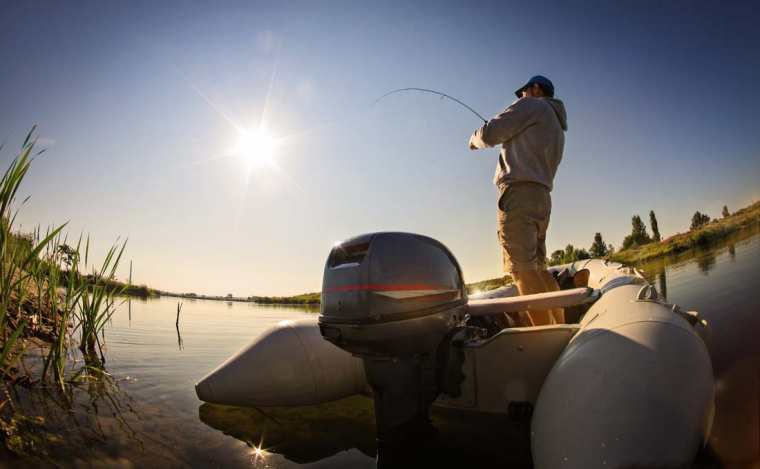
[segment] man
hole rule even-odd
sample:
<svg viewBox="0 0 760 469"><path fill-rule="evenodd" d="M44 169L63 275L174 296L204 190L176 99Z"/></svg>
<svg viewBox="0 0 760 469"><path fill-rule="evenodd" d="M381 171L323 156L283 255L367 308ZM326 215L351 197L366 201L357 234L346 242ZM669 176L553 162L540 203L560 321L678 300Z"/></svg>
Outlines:
<svg viewBox="0 0 760 469"><path fill-rule="evenodd" d="M514 93L519 99L471 135L469 145L472 150L502 145L494 181L499 191L497 216L498 236L503 252L504 270L512 276L521 295L559 290L558 284L546 269L546 249L545 242L551 209L550 193L553 187L553 180L562 157L564 145L564 133L567 129L566 114L563 103L554 97L554 86L548 78L539 75L532 78ZM564 311L560 309L542 311L536 311L529 315L533 325L564 323Z"/></svg>

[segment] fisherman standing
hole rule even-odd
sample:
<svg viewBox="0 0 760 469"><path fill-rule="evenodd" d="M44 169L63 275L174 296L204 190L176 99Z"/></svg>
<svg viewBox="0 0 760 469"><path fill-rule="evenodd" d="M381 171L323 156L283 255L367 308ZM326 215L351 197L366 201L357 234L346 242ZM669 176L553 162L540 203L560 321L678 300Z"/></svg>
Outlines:
<svg viewBox="0 0 760 469"><path fill-rule="evenodd" d="M468 143L471 150L502 146L494 180L499 192L497 215L498 238L502 247L504 271L512 276L521 295L539 293L559 290L558 284L546 268L546 236L551 210L551 200L550 193L553 187L553 180L562 157L564 145L564 133L567 129L566 114L563 102L554 98L554 87L551 80L539 75L533 77L522 87L515 92L518 99L502 112L473 133ZM564 323L564 311L560 309L531 312L530 319L534 325Z"/></svg>

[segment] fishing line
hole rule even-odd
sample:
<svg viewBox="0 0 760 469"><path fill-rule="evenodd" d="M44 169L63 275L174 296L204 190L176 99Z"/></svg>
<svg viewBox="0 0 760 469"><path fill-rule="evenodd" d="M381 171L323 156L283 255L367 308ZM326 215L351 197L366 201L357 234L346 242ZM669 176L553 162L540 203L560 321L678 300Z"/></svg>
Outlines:
<svg viewBox="0 0 760 469"><path fill-rule="evenodd" d="M422 88L411 87L407 88L396 89L391 91L381 96L374 101L373 105L388 96L395 93L405 91L418 91L430 93L440 96L443 98L447 98L459 104L467 109L481 119L485 123L489 122L485 118L471 107L460 100L447 94L438 91Z"/></svg>

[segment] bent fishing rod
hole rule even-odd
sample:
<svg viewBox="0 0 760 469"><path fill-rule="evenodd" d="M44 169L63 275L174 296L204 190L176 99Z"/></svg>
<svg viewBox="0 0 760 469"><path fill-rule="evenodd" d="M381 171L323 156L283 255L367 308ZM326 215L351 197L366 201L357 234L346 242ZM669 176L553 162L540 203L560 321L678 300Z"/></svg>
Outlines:
<svg viewBox="0 0 760 469"><path fill-rule="evenodd" d="M386 97L392 94L405 91L417 91L431 93L442 97L443 98L447 98L459 104L467 109L481 119L485 123L489 122L485 118L471 107L460 100L447 94L437 91L429 89L413 87L403 88L393 90L381 96L374 101L373 105L380 101Z"/></svg>

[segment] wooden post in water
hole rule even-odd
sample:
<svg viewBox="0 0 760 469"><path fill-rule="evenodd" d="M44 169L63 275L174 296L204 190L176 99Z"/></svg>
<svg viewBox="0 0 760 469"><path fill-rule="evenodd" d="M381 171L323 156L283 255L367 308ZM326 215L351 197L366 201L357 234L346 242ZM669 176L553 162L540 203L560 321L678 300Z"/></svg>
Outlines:
<svg viewBox="0 0 760 469"><path fill-rule="evenodd" d="M128 297L128 317L130 325L131 325L131 293ZM129 281L129 286L131 289L132 283L132 260L130 260Z"/></svg>
<svg viewBox="0 0 760 469"><path fill-rule="evenodd" d="M178 302L177 309L176 323L175 324L175 325L178 330L179 324L179 319L182 306L182 302Z"/></svg>
<svg viewBox="0 0 760 469"><path fill-rule="evenodd" d="M182 340L179 328L179 322L180 314L182 307L182 302L178 302L177 307L177 313L175 325L177 333L178 339L178 344L179 350L182 350L183 346L183 340Z"/></svg>

